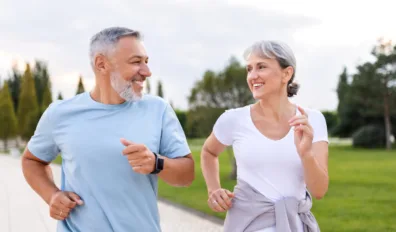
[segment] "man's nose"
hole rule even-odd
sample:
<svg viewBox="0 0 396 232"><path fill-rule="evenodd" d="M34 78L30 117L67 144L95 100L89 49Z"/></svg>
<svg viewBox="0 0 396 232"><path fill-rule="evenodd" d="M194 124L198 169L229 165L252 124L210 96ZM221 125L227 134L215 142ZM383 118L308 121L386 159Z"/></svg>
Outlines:
<svg viewBox="0 0 396 232"><path fill-rule="evenodd" d="M152 74L147 64L142 64L142 66L140 70L140 75L144 76L145 77L150 77Z"/></svg>

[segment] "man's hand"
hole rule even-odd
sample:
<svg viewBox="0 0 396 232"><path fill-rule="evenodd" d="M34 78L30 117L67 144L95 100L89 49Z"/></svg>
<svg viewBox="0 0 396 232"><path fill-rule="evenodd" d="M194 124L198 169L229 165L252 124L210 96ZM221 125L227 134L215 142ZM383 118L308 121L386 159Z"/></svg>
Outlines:
<svg viewBox="0 0 396 232"><path fill-rule="evenodd" d="M49 205L50 207L50 216L55 219L58 220L63 220L67 218L71 210L75 208L77 204L82 206L83 202L78 195L72 192L68 192L58 191L52 195Z"/></svg>
<svg viewBox="0 0 396 232"><path fill-rule="evenodd" d="M154 170L155 162L155 155L143 144L136 144L132 142L128 141L124 139L121 139L122 144L127 147L123 150L123 153L127 158L134 171L141 174L149 174Z"/></svg>

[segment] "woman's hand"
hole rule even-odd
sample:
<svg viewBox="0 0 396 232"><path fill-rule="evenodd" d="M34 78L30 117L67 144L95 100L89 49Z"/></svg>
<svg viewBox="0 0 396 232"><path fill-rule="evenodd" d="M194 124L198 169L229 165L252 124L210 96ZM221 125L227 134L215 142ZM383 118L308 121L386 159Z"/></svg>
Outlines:
<svg viewBox="0 0 396 232"><path fill-rule="evenodd" d="M232 207L232 203L231 201L234 196L235 195L231 192L229 190L220 188L210 193L208 201L208 204L211 209L216 212L224 212L231 208Z"/></svg>
<svg viewBox="0 0 396 232"><path fill-rule="evenodd" d="M298 154L300 155L300 158L304 158L305 155L309 154L312 148L313 134L313 129L309 123L308 118L308 116L304 110L299 106L298 105L298 109L301 113L301 115L295 116L291 119L289 120L290 126L295 126L294 139Z"/></svg>

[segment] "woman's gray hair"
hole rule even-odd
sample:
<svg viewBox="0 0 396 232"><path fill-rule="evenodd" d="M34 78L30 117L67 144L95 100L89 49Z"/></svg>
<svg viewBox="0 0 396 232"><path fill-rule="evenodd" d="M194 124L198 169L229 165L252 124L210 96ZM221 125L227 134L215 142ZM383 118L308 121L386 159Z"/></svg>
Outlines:
<svg viewBox="0 0 396 232"><path fill-rule="evenodd" d="M111 55L111 53L115 51L115 47L119 40L123 37L130 36L135 37L140 40L141 38L141 33L138 31L123 27L112 27L104 29L96 34L91 38L90 43L89 53L91 66L94 67L94 61L95 57L99 52L107 56Z"/></svg>
<svg viewBox="0 0 396 232"><path fill-rule="evenodd" d="M276 59L282 68L286 68L290 66L293 68L293 73L291 78L288 83L287 88L287 94L289 98L297 94L299 88L299 84L293 82L295 76L296 70L296 60L293 52L291 48L286 44L282 42L278 41L267 41L259 41L255 43L245 50L244 55L246 61L250 55L253 54L263 58Z"/></svg>

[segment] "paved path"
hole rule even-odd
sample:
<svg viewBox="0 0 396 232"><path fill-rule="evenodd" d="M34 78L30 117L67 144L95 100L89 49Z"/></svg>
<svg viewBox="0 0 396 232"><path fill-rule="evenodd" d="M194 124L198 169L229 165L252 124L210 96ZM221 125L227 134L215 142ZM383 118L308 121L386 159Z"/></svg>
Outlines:
<svg viewBox="0 0 396 232"><path fill-rule="evenodd" d="M4 155L0 155L0 232L49 232L56 231L56 225L57 221L49 217L48 207L45 203L26 183L20 167L20 159ZM161 225L163 232L177 232L181 231L198 232L221 232L223 227L218 224L195 215L178 207L159 201L159 207L161 218ZM59 186L60 176L60 167L57 165L53 165L54 178Z"/></svg>

